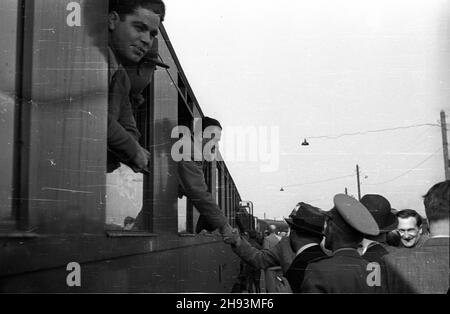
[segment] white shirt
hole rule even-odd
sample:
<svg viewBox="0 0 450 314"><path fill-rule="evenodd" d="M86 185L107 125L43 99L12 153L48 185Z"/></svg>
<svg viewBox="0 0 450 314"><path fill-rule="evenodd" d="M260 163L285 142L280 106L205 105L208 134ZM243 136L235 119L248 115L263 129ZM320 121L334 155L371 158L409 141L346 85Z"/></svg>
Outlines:
<svg viewBox="0 0 450 314"><path fill-rule="evenodd" d="M319 245L318 243L311 243L303 246L297 251L296 256L297 256L307 249L314 246Z"/></svg>

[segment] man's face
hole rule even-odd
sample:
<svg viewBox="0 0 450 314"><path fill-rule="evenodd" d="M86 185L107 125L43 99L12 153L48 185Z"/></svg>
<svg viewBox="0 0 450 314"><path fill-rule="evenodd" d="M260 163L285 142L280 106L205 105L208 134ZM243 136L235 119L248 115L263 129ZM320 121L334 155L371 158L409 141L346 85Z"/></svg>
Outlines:
<svg viewBox="0 0 450 314"><path fill-rule="evenodd" d="M140 60L145 56L152 46L153 40L157 36L160 23L160 16L148 9L142 7L138 7L133 14L123 16L125 20L121 20L119 16L116 12L110 12L109 17L110 44L117 54L121 62L126 65L139 63Z"/></svg>
<svg viewBox="0 0 450 314"><path fill-rule="evenodd" d="M420 236L422 232L422 230L417 227L417 222L415 217L410 217L406 218L398 218L398 225L397 230L399 233L401 237L401 241L404 246L408 248L411 248L415 246L420 238Z"/></svg>

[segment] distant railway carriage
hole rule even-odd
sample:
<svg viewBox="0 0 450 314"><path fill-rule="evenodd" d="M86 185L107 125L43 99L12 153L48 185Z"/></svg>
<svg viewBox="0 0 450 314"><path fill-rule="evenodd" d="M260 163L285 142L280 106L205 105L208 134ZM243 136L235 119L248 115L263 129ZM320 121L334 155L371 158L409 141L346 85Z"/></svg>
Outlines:
<svg viewBox="0 0 450 314"><path fill-rule="evenodd" d="M179 198L176 165L171 157L172 129L179 124L191 126L194 118L204 116L183 71L165 29L161 26L159 39L160 57L171 69L157 69L152 84L144 91L145 103L135 114L142 137L141 144L153 154L149 175L136 174L124 165L112 174L106 174L108 74L107 57L107 0L1 0L0 5L0 62L1 66L0 111L0 226L0 292L229 292L239 273L239 260L216 234L193 235L198 214L186 198ZM236 226L235 215L242 199L224 162L214 162L206 173L210 189L232 225ZM133 229L133 221L140 212L145 222L139 230ZM79 264L81 277L77 277Z"/></svg>

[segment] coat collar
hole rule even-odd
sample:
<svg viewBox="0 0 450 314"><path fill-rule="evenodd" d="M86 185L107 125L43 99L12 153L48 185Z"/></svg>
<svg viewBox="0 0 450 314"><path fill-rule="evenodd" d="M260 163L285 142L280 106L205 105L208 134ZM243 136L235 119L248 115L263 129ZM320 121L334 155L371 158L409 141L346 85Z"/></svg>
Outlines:
<svg viewBox="0 0 450 314"><path fill-rule="evenodd" d="M114 75L119 69L125 71L125 70L121 64L122 63L119 63L118 59L114 51L111 47L108 47L108 54L109 74L109 80L110 84Z"/></svg>
<svg viewBox="0 0 450 314"><path fill-rule="evenodd" d="M356 257L360 257L360 254L359 254L357 249L353 248L342 248L333 252L332 256L343 256Z"/></svg>

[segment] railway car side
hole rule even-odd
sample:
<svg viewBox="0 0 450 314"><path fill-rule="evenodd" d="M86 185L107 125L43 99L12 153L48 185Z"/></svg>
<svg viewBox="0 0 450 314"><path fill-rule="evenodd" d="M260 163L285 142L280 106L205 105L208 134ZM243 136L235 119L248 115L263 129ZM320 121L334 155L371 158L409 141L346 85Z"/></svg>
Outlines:
<svg viewBox="0 0 450 314"><path fill-rule="evenodd" d="M156 69L151 85L144 92L145 103L136 112L136 120L142 136L141 144L153 154L149 175L137 174L122 166L118 171L108 174L106 170L108 89L107 40L106 18L108 0L34 0L7 0L0 3L0 26L5 31L0 34L2 49L0 53L1 75L0 102L0 144L2 148L0 178L0 292L230 292L239 272L239 260L215 233L195 235L193 231L198 214L188 200L178 197L177 167L171 156L171 147L176 140L170 136L173 128L179 124L192 125L193 119L204 116L164 28L160 27L159 56L171 69ZM240 201L240 195L224 162L215 162L210 165L207 175L208 185L232 224ZM128 226L140 214L144 217L143 226L137 230Z"/></svg>

